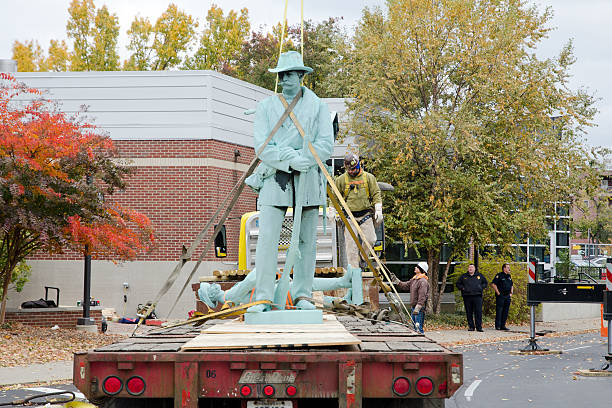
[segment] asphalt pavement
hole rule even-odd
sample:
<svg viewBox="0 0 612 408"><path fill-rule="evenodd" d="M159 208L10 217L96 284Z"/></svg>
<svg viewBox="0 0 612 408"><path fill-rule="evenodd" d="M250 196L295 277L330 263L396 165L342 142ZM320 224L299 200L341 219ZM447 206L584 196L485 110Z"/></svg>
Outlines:
<svg viewBox="0 0 612 408"><path fill-rule="evenodd" d="M603 357L607 352L607 339L593 332L557 337L543 337L538 340L539 346L553 350L561 350L562 354L517 355L512 353L525 345L520 341L514 341L462 346L455 349L463 354L464 364L464 384L445 404L445 408L468 408L503 407L512 408L535 407L542 408L579 407L609 407L612 400L612 377L589 377L576 374L580 370L599 369L604 361Z"/></svg>

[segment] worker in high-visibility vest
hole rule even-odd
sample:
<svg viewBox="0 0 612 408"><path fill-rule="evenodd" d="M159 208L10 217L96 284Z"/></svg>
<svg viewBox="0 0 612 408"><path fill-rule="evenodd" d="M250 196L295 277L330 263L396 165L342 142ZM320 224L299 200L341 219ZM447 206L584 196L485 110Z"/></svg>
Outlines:
<svg viewBox="0 0 612 408"><path fill-rule="evenodd" d="M350 152L344 158L345 173L335 177L335 183L360 227L367 238L372 247L376 241L375 223L379 224L383 220L381 191L374 175L365 171L357 154ZM348 265L355 267L360 267L360 255L357 246L347 228L345 228L344 236L347 261ZM338 216L334 208L329 206L328 217L338 220Z"/></svg>

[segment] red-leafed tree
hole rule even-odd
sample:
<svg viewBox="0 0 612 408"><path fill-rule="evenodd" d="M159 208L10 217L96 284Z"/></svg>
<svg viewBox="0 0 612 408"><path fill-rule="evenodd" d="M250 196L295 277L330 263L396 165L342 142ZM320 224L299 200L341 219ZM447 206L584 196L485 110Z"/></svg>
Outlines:
<svg viewBox="0 0 612 408"><path fill-rule="evenodd" d="M108 199L114 192L123 189L128 170L114 162L115 151L111 140L83 118L81 114L70 116L58 110L57 106L42 97L41 92L19 83L10 75L0 73L0 252L6 253L6 261L0 265L0 281L4 288L0 316L0 324L4 321L6 295L14 267L34 251L46 251L50 253L59 253L68 248L83 252L87 246L92 256L123 260L133 259L140 251L147 251L154 242L153 230L147 217Z"/></svg>

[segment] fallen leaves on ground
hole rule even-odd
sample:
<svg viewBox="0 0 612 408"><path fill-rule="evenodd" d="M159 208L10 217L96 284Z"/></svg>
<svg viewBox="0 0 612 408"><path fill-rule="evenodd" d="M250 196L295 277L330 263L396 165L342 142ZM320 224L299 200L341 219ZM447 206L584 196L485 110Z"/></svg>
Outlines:
<svg viewBox="0 0 612 408"><path fill-rule="evenodd" d="M119 334L108 334L84 332L71 329L56 329L33 327L15 323L10 329L0 329L0 367L21 366L37 363L71 360L73 357L73 353L86 351L112 343L127 337L127 335Z"/></svg>

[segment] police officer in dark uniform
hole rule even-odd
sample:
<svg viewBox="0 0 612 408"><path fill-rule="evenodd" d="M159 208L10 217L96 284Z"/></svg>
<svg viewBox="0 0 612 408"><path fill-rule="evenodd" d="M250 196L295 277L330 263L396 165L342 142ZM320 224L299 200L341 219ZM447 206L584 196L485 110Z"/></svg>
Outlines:
<svg viewBox="0 0 612 408"><path fill-rule="evenodd" d="M480 272L476 272L475 266L469 263L467 272L460 276L456 283L456 287L462 292L468 325L470 331L476 330L482 333L482 315L483 291L488 285L486 278Z"/></svg>
<svg viewBox="0 0 612 408"><path fill-rule="evenodd" d="M510 273L510 266L507 262L502 265L502 272L497 274L491 282L491 286L494 290L496 295L496 309L495 326L496 330L502 330L506 331L509 330L506 326L506 322L513 293L513 282Z"/></svg>

